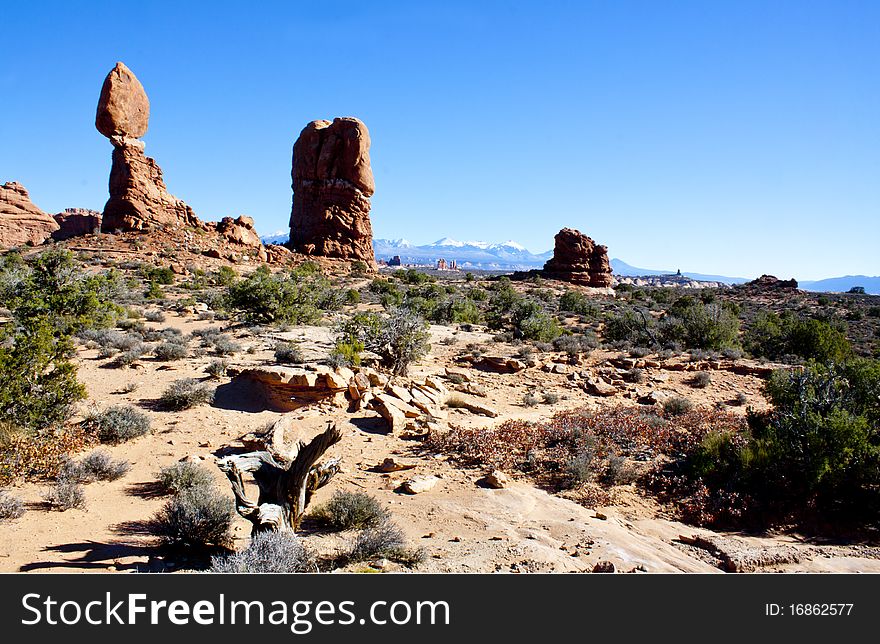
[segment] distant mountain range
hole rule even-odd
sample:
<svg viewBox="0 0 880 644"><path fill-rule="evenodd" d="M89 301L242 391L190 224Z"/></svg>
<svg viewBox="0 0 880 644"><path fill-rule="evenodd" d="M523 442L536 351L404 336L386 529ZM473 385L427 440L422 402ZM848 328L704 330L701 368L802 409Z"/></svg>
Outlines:
<svg viewBox="0 0 880 644"><path fill-rule="evenodd" d="M390 240L374 238L373 243L377 260L387 260L399 255L403 264L434 264L438 259L455 260L461 269L473 269L508 271L541 268L552 255L552 249L540 254L534 254L515 241L492 243L480 241L460 241L445 237L430 244L416 245L405 239ZM854 286L863 286L867 293L880 294L880 276L874 277L858 275L799 282L799 287L805 290L820 292L845 292ZM609 262L615 275L631 277L676 274L675 270L659 270L639 268L615 258ZM682 275L695 280L739 284L749 281L748 278L725 276L682 271ZM282 244L288 240L288 232L278 231L262 238L264 243Z"/></svg>

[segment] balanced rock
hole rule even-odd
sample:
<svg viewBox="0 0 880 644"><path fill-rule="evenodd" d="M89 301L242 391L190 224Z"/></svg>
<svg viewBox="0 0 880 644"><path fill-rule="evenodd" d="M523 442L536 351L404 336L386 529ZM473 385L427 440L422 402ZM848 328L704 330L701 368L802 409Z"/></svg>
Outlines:
<svg viewBox="0 0 880 644"><path fill-rule="evenodd" d="M294 194L290 223L290 248L303 254L363 261L371 268L376 268L370 218L370 198L374 192L374 182L369 158L370 137L366 125L356 118L346 117L329 121L317 120L310 123L303 129L293 148L292 185Z"/></svg>
<svg viewBox="0 0 880 644"><path fill-rule="evenodd" d="M564 228L555 235L554 256L544 265L544 273L548 277L590 287L604 288L612 285L613 280L606 246L598 245L589 237L574 229Z"/></svg>
<svg viewBox="0 0 880 644"><path fill-rule="evenodd" d="M58 225L53 217L44 212L31 202L28 192L22 185L16 182L8 182L0 186L0 248L9 248L26 244L40 244L54 232L58 229Z"/></svg>
<svg viewBox="0 0 880 644"><path fill-rule="evenodd" d="M96 117L96 129L108 138L119 137L141 138L146 133L148 125L150 106L148 98L142 85L132 72L121 62L117 62L104 81L99 100Z"/></svg>
<svg viewBox="0 0 880 644"><path fill-rule="evenodd" d="M100 212L88 209L80 208L69 208L61 212L54 215L54 219L60 228L52 234L53 239L60 241L74 237L91 234L95 234L100 232L102 220L102 216Z"/></svg>
<svg viewBox="0 0 880 644"><path fill-rule="evenodd" d="M145 230L154 227L186 225L201 226L201 223L187 204L168 193L159 167L154 160L144 155L144 143L137 139L146 133L149 116L149 102L143 87L131 71L123 63L118 63L105 79L97 109L96 128L109 139L114 147L109 184L110 197L105 206L102 221L102 230L106 232Z"/></svg>

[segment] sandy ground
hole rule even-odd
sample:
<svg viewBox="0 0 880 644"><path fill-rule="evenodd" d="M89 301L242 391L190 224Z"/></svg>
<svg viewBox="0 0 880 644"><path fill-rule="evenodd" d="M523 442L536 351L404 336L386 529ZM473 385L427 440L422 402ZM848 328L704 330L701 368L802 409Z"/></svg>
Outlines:
<svg viewBox="0 0 880 644"><path fill-rule="evenodd" d="M414 545L423 547L428 555L419 572L550 572L591 571L598 561L612 561L618 571L720 573L718 557L680 541L680 537L698 535L731 540L745 548L786 548L796 553L797 562L763 565L760 570L839 571L880 571L880 559L873 549L844 546L819 546L788 536L718 535L668 520L651 501L624 487L616 491L612 507L587 508L518 480L500 491L478 486L483 471L458 468L441 455L425 454L419 442L385 434L384 423L373 411L353 412L306 407L294 413L305 427L318 428L333 419L344 432L344 439L329 453L343 458L343 472L317 493L313 505L327 499L337 489L366 491L385 503ZM39 571L62 572L161 570L174 568L161 560L153 538L138 525L157 512L167 499L149 494L149 487L159 469L189 456L202 459L225 491L229 484L213 464L214 457L250 431L264 427L280 417L222 379L215 404L178 412L157 411L154 402L171 381L184 377L207 378L203 368L214 358L208 355L164 364L147 358L135 368L109 369L94 349L82 349L79 356L79 375L89 391L89 404L101 408L126 402L143 408L152 418L152 434L108 449L114 457L131 462L131 471L121 480L86 485L87 508L53 513L42 506L41 495L49 484L28 483L9 490L28 504L28 512L20 519L0 523L0 571ZM510 418L542 419L558 409L613 404L637 404L633 398L599 399L584 392L569 376L532 368L517 374L494 374L474 371L474 379L488 389L486 401L502 414L493 420L456 409L449 410L449 426L478 428ZM686 395L705 404L723 403L744 392L754 406L765 405L760 396L761 379L723 371L713 372L713 382L708 389L696 390L686 384L692 373L648 370L649 384L639 387ZM236 338L253 353L242 352L229 360L234 365L271 364L274 338L302 340L308 359L325 356L331 341L328 327L297 327L284 333ZM482 343L491 354L514 350L491 342L487 334L458 332L444 327L433 327L434 350L413 372L413 376L439 372L468 342ZM395 491L403 477L428 474L440 476L440 483L430 491L412 497ZM343 546L348 536L304 532L303 537L309 547L328 554ZM552 406L525 407L520 401L531 388L558 392L560 400ZM170 314L165 324L148 323L155 328L175 326L186 332L216 323ZM374 467L388 457L416 466L412 470L390 474L375 473ZM246 545L251 525L239 517L235 522L236 547ZM588 361L598 364L611 355L596 351ZM121 393L129 383L137 383L135 392ZM443 344L442 339L454 334L455 344ZM401 570L392 563L386 569Z"/></svg>

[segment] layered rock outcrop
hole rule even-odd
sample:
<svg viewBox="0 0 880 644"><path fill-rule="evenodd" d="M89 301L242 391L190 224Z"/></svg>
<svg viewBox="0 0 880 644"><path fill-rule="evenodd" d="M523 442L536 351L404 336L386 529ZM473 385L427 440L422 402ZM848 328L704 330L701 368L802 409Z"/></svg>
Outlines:
<svg viewBox="0 0 880 644"><path fill-rule="evenodd" d="M80 208L69 208L53 216L55 221L58 225L59 229L52 233L52 238L58 241L64 240L83 235L99 233L101 229L102 217L100 212L88 209Z"/></svg>
<svg viewBox="0 0 880 644"><path fill-rule="evenodd" d="M303 254L363 261L371 267L376 267L372 241L372 230L369 216L370 198L374 192L374 182L369 157L370 135L364 123L354 117L335 118L332 123L325 120L314 120L303 129L293 148L292 185L294 194L290 225L291 231L289 245L292 249Z"/></svg>
<svg viewBox="0 0 880 644"><path fill-rule="evenodd" d="M765 274L752 281L745 284L744 286L759 290L796 290L798 287L798 283L795 279L781 280L772 275Z"/></svg>
<svg viewBox="0 0 880 644"><path fill-rule="evenodd" d="M110 197L103 211L102 230L106 232L144 230L157 226L200 225L200 221L189 206L169 193L164 183L161 170L154 160L144 155L144 143L138 139L147 132L150 106L145 90L136 76L120 61L110 72L104 82L96 112L96 129L109 139L114 147L109 184Z"/></svg>
<svg viewBox="0 0 880 644"><path fill-rule="evenodd" d="M8 182L0 186L0 248L9 248L26 244L40 244L54 232L58 229L58 225L51 215L44 212L31 202L28 192L22 185L16 182Z"/></svg>
<svg viewBox="0 0 880 644"><path fill-rule="evenodd" d="M564 228L555 235L554 256L544 264L544 273L548 277L586 286L602 288L614 284L606 246L597 244L589 237L574 229Z"/></svg>

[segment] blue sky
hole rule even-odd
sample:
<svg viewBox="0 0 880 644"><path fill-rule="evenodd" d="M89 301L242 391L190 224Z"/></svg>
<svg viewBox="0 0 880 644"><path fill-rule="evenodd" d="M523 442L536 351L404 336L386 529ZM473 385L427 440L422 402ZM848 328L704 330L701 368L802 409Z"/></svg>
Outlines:
<svg viewBox="0 0 880 644"><path fill-rule="evenodd" d="M743 1L713 2L266 2L257 11L244 2L4 2L0 62L0 181L22 181L39 207L52 213L73 206L101 209L106 199L111 146L94 128L94 111L103 78L118 59L125 62L143 82L152 103L146 150L163 168L170 191L190 204L203 220L250 213L264 234L286 227L290 213L290 149L301 128L312 119L354 115L370 127L376 186L372 217L375 236L427 243L444 236L491 241L516 240L537 253L548 249L558 228L574 226L609 246L610 254L640 267L680 269L749 277L766 272L803 279L880 271L880 2Z"/></svg>

